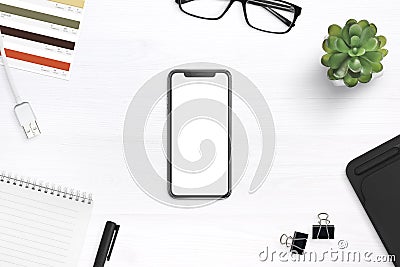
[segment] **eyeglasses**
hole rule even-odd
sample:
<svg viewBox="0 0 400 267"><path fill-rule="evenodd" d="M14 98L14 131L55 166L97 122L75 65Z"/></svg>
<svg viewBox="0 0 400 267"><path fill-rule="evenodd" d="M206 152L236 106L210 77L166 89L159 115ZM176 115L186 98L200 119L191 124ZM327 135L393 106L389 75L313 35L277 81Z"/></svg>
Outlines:
<svg viewBox="0 0 400 267"><path fill-rule="evenodd" d="M245 19L248 25L253 28L265 32L279 34L283 34L288 32L293 28L298 17L301 13L302 8L293 4L283 1L277 0L175 0L183 12L187 14L198 18L210 20L218 20L224 16L235 1L238 1L242 3Z"/></svg>

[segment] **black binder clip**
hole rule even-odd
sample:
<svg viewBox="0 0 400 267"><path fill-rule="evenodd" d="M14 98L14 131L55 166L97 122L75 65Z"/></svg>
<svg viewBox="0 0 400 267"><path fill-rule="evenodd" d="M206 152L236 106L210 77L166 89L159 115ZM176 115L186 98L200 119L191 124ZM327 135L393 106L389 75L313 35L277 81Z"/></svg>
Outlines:
<svg viewBox="0 0 400 267"><path fill-rule="evenodd" d="M298 232L294 232L294 233L293 237L283 234L280 239L280 244L288 246L286 247L290 247L290 251L294 254L303 255L307 243L308 235L303 233Z"/></svg>
<svg viewBox="0 0 400 267"><path fill-rule="evenodd" d="M313 225L312 234L312 238L315 239L334 239L334 235L335 229L334 225L330 225L330 220L328 220L329 216L327 213L321 213L317 215L319 219L319 224L317 225Z"/></svg>

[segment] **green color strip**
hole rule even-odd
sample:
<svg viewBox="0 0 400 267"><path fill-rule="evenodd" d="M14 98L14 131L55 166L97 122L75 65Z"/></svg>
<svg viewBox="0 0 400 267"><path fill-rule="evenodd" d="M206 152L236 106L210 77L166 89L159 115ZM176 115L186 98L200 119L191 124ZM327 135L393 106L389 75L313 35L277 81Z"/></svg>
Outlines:
<svg viewBox="0 0 400 267"><path fill-rule="evenodd" d="M59 25L76 29L79 29L80 22L60 17L47 14L34 11L17 7L12 6L3 4L0 4L0 11L3 12L15 15L24 17L41 21Z"/></svg>

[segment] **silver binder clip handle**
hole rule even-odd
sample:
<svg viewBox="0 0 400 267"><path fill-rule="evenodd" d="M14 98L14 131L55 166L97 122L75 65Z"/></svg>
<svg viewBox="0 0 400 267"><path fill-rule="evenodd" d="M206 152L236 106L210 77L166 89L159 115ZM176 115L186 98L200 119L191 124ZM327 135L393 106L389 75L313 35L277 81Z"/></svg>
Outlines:
<svg viewBox="0 0 400 267"><path fill-rule="evenodd" d="M318 240L321 230L323 226L325 227L327 234L329 240L330 238L330 237L328 229L328 225L330 224L329 215L326 213L320 213L318 214L319 222L319 228L317 236Z"/></svg>
<svg viewBox="0 0 400 267"><path fill-rule="evenodd" d="M287 247L291 247L292 245L293 237L289 236L285 235L287 234L282 234L282 236L280 238L280 242L281 244L286 246Z"/></svg>

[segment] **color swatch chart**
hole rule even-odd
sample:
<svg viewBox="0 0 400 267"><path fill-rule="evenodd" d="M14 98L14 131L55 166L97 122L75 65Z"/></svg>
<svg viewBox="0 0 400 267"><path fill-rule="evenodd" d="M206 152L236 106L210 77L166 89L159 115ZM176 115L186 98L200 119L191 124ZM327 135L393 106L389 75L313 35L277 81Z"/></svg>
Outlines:
<svg viewBox="0 0 400 267"><path fill-rule="evenodd" d="M64 79L70 79L70 70L73 59L75 46L78 38L80 25L83 16L84 0L0 0L0 27L4 38L5 50L10 66L20 69Z"/></svg>

